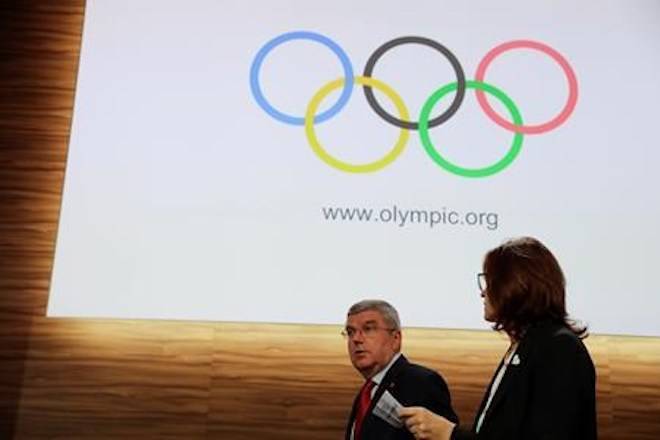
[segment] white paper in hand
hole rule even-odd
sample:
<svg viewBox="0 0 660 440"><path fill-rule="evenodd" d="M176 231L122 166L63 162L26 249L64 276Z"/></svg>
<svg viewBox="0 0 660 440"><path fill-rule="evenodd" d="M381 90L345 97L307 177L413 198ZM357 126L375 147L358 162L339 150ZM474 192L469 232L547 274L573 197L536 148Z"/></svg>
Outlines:
<svg viewBox="0 0 660 440"><path fill-rule="evenodd" d="M380 398L373 411L374 414L395 428L400 428L403 426L403 422L398 415L398 409L403 407L388 391L385 391Z"/></svg>

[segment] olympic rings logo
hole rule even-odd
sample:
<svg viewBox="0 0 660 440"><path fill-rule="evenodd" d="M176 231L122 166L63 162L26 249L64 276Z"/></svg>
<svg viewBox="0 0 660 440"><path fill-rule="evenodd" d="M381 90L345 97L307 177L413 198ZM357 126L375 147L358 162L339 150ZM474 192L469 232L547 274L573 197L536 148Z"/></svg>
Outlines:
<svg viewBox="0 0 660 440"><path fill-rule="evenodd" d="M355 76L348 56L340 46L328 37L317 33L305 31L297 31L282 34L269 41L257 52L250 69L250 87L257 104L272 117L286 124L303 126L309 144L316 155L328 165L345 172L360 173L378 171L390 164L402 153L409 138L409 130L417 130L422 144L430 158L443 169L459 176L480 178L494 175L509 166L519 154L525 134L541 134L557 128L569 118L577 103L578 89L576 75L568 62L558 51L543 43L530 40L518 40L502 43L491 49L479 63L473 80L466 80L463 68L454 54L442 44L428 38L417 36L400 37L384 43L369 58L361 76ZM311 99L303 116L289 115L277 109L266 100L259 82L260 70L267 55L276 47L293 40L309 40L327 47L336 55L342 65L344 76L322 86ZM485 82L486 71L495 58L505 52L520 48L539 51L553 59L561 68L568 83L568 98L562 110L549 121L534 125L524 125L520 112L511 98L494 85ZM315 131L315 125L327 121L339 112L348 102L355 84L362 85L369 106L385 121L401 129L393 147L382 157L372 162L357 164L345 162L329 154L319 140ZM441 125L452 117L460 107L464 98L466 89L474 89L479 105L488 117L498 125L513 133L512 143L504 157L492 164L478 168L463 167L450 161L437 150L430 138L429 129ZM401 97L389 85L371 76L377 61L390 49L407 44L419 44L427 46L439 52L447 59L454 71L457 80L439 88L431 94L422 107L418 122L413 122ZM373 88L380 90L393 103L399 116L394 116L383 109L374 96ZM455 92L453 100L444 112L432 119L431 112L438 102L451 92ZM338 100L324 112L316 114L323 99L336 89L342 89ZM486 94L498 99L509 112L510 121L501 116L491 107L486 98Z"/></svg>

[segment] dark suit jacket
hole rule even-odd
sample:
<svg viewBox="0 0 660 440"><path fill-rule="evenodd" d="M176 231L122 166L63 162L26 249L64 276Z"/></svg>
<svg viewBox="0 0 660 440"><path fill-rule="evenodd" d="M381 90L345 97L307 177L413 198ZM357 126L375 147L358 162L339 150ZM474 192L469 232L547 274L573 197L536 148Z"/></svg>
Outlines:
<svg viewBox="0 0 660 440"><path fill-rule="evenodd" d="M405 427L395 428L377 416L373 414L373 409L386 389L391 395L404 406L422 406L455 422L458 420L452 408L449 390L443 378L436 372L427 368L411 363L402 355L391 367L376 390L365 418L362 425L361 440L410 440L414 438ZM356 397L347 425L345 439L349 440L353 424L356 410L358 397Z"/></svg>
<svg viewBox="0 0 660 440"><path fill-rule="evenodd" d="M505 373L487 412L479 434L458 428L453 431L452 439L461 440L470 439L493 440L593 440L597 438L595 395L595 369L589 354L582 341L561 323L543 322L530 328L520 342L517 350L518 364L510 363ZM491 381L475 419L475 424L484 408L492 386Z"/></svg>

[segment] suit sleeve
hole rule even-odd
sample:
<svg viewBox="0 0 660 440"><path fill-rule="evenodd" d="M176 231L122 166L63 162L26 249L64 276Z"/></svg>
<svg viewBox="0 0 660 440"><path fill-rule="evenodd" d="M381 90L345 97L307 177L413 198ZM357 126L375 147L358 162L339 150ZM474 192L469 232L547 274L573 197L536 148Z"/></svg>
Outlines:
<svg viewBox="0 0 660 440"><path fill-rule="evenodd" d="M424 404L425 407L434 413L442 416L454 423L458 423L458 418L452 407L450 393L447 385L443 378L436 373L435 373L428 376L426 390L426 396Z"/></svg>
<svg viewBox="0 0 660 440"><path fill-rule="evenodd" d="M453 431L451 435L451 440L476 440L478 436L471 431L468 431L463 429L457 425Z"/></svg>
<svg viewBox="0 0 660 440"><path fill-rule="evenodd" d="M456 426L451 436L451 440L473 440L477 438L471 431L462 429L458 424L459 420L452 407L450 393L446 382L438 375L432 375L429 381L429 388L430 392L427 403L426 408L435 413L442 416L456 424Z"/></svg>
<svg viewBox="0 0 660 440"><path fill-rule="evenodd" d="M530 377L530 392L527 410L526 430L534 439L545 440L567 438L574 438L580 424L580 418L585 416L583 409L589 401L589 396L595 394L595 372L588 353L580 341L570 334L558 333L538 347L538 355Z"/></svg>

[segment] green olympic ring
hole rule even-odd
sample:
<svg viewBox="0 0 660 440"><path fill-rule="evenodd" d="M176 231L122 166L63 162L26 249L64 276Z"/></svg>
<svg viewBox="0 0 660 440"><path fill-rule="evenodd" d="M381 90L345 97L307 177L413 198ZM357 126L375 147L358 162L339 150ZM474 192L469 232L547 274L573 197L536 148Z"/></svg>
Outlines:
<svg viewBox="0 0 660 440"><path fill-rule="evenodd" d="M455 82L439 88L429 97L422 108L419 120L419 132L421 141L427 153L439 166L452 173L461 176L475 178L491 176L501 171L512 163L519 153L522 146L523 136L522 132L515 132L512 144L506 155L496 163L480 168L467 168L456 165L443 157L434 146L430 138L428 129L430 114L433 108L441 98L450 92L457 89L457 83ZM487 92L502 102L508 110L515 126L522 126L523 122L520 112L512 100L501 90L487 83L475 81L466 81L466 87Z"/></svg>

